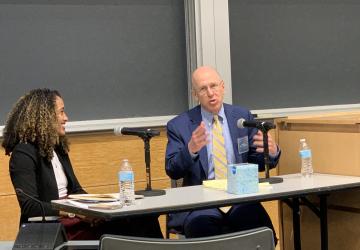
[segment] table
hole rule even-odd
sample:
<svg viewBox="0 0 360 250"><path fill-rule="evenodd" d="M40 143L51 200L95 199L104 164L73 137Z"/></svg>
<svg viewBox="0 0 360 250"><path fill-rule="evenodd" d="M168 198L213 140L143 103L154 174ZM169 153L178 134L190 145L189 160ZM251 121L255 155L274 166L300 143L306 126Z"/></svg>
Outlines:
<svg viewBox="0 0 360 250"><path fill-rule="evenodd" d="M282 183L274 184L270 188L260 189L257 193L241 195L230 194L222 190L218 190L199 186L194 186L166 189L166 195L162 196L148 197L136 201L135 205L130 206L126 206L120 209L110 210L88 209L74 206L65 200L58 200L52 201L53 208L69 212L102 218L106 220L111 220L127 216L132 216L148 214L165 214L171 212L176 212L230 205L241 203L262 202L262 201L279 200L286 202L293 209L294 247L296 250L301 249L299 209L300 204L300 200L305 202L320 218L321 234L321 249L328 249L327 214L327 196L333 192L346 190L360 188L360 177L354 176L350 176L323 174L315 173L312 178L305 178L298 174L281 175L284 181ZM318 208L307 200L305 196L314 194L320 196L320 207Z"/></svg>
<svg viewBox="0 0 360 250"><path fill-rule="evenodd" d="M15 241L0 241L0 250L11 250L13 248L14 242Z"/></svg>

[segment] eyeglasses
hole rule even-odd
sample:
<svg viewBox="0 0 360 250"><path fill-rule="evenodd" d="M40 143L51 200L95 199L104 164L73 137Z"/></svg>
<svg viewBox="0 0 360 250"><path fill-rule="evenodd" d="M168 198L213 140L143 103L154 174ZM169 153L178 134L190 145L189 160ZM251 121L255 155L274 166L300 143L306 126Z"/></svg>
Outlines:
<svg viewBox="0 0 360 250"><path fill-rule="evenodd" d="M206 95L209 88L212 92L217 92L219 90L220 86L223 82L222 79L220 82L214 83L210 83L209 85L201 87L198 91L197 91L199 95Z"/></svg>

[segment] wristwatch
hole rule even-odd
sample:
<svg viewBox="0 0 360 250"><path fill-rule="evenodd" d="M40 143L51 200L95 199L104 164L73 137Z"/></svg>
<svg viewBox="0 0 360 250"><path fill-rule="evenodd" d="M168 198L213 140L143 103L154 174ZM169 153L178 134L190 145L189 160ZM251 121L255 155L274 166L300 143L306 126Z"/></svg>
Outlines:
<svg viewBox="0 0 360 250"><path fill-rule="evenodd" d="M67 214L69 218L75 218L76 215L73 213L69 213Z"/></svg>

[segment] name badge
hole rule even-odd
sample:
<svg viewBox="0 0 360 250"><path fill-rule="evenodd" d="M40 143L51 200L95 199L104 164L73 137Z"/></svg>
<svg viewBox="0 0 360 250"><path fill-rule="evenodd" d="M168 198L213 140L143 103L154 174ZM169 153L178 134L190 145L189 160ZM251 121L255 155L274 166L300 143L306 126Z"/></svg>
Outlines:
<svg viewBox="0 0 360 250"><path fill-rule="evenodd" d="M249 149L248 136L244 136L244 137L237 138L238 150L238 152L240 155L249 151Z"/></svg>

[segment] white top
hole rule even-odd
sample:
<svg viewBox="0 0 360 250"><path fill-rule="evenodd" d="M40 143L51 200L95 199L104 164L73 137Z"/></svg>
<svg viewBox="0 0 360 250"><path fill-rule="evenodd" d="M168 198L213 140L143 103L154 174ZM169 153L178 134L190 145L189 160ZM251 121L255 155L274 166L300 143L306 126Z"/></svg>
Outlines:
<svg viewBox="0 0 360 250"><path fill-rule="evenodd" d="M58 188L59 196L59 198L63 198L67 196L68 192L67 187L68 183L67 178L64 171L63 167L55 151L53 153L53 157L51 161L53 168L57 184Z"/></svg>

